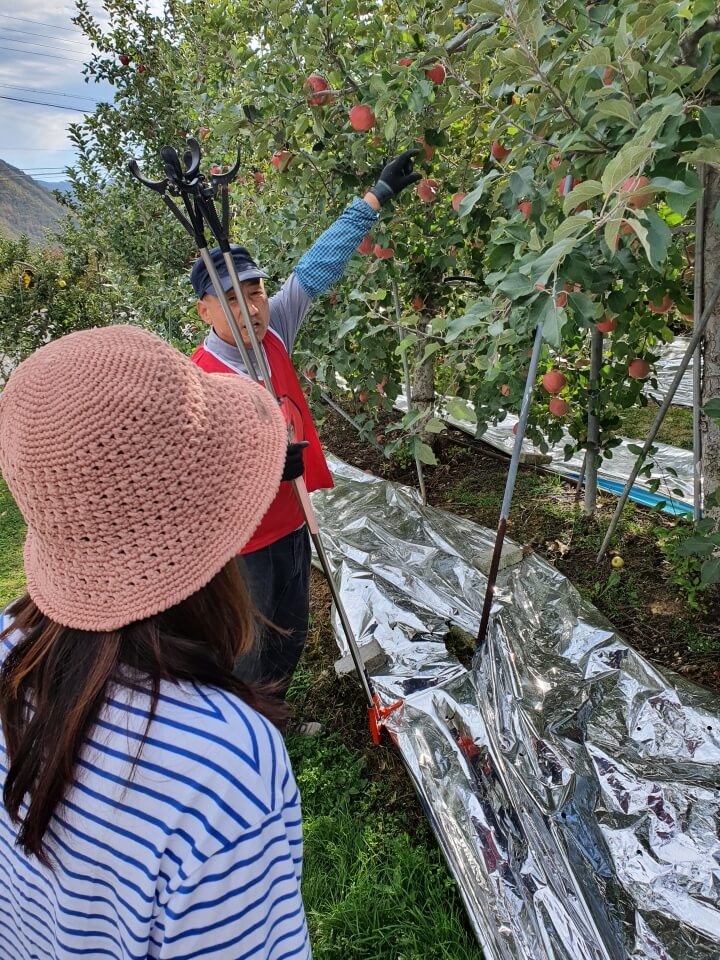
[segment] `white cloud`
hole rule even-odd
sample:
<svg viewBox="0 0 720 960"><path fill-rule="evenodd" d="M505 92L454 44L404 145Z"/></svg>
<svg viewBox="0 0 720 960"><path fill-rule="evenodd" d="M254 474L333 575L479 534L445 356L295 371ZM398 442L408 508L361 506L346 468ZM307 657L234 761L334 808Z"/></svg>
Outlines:
<svg viewBox="0 0 720 960"><path fill-rule="evenodd" d="M60 107L79 106L91 112L94 100L111 99L113 89L107 84L86 83L82 74L83 62L89 55L91 45L71 20L76 8L72 2L53 3L48 0L27 0L21 5L10 0L0 0L0 93L2 97L51 102L60 106L22 104L9 99L0 99L0 157L15 166L35 174L30 168L54 169L69 165L75 155L67 136L68 125L81 119L82 115ZM100 3L93 2L90 9L101 23L106 19ZM153 13L162 10L162 0L152 0ZM60 176L39 174L39 179L58 180Z"/></svg>

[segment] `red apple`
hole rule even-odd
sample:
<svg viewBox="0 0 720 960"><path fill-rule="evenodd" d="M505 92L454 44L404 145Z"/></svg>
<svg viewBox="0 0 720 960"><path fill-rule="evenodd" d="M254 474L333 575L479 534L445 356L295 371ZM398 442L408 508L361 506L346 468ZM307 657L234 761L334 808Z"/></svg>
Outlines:
<svg viewBox="0 0 720 960"><path fill-rule="evenodd" d="M216 165L212 166L210 171L212 175L218 175L222 173L222 168Z"/></svg>
<svg viewBox="0 0 720 960"><path fill-rule="evenodd" d="M566 379L562 373L556 370L550 370L542 377L542 384L545 390L551 394L557 394L565 387L567 382Z"/></svg>
<svg viewBox="0 0 720 960"><path fill-rule="evenodd" d="M124 66L128 66L132 58L127 54L120 54L119 59L120 63Z"/></svg>
<svg viewBox="0 0 720 960"><path fill-rule="evenodd" d="M627 199L627 205L632 208L637 209L645 207L653 203L653 199L652 195L643 191L643 188L647 187L650 181L646 176L629 177L621 186L621 192L631 194Z"/></svg>
<svg viewBox="0 0 720 960"><path fill-rule="evenodd" d="M424 308L425 304L425 300L419 296L415 296L412 301L412 306L415 311L420 311Z"/></svg>
<svg viewBox="0 0 720 960"><path fill-rule="evenodd" d="M285 172L293 159L293 154L286 150L279 150L272 155L271 162L273 166L278 172Z"/></svg>
<svg viewBox="0 0 720 960"><path fill-rule="evenodd" d="M398 64L405 67L412 66L415 61L411 58L407 57L399 58Z"/></svg>
<svg viewBox="0 0 720 960"><path fill-rule="evenodd" d="M596 323L596 329L603 334L614 332L617 328L617 322L616 318L612 317L607 313L604 320Z"/></svg>
<svg viewBox="0 0 720 960"><path fill-rule="evenodd" d="M436 85L440 85L445 81L446 75L445 67L441 64L437 64L429 69L424 70L426 77L432 81Z"/></svg>
<svg viewBox="0 0 720 960"><path fill-rule="evenodd" d="M570 408L568 402L559 397L554 397L549 401L548 406L549 412L555 416L561 417L565 417L569 411Z"/></svg>
<svg viewBox="0 0 720 960"><path fill-rule="evenodd" d="M372 252L373 248L373 242L372 235L369 233L365 235L365 236L357 248L357 252L363 255L368 255Z"/></svg>
<svg viewBox="0 0 720 960"><path fill-rule="evenodd" d="M336 305L338 301L338 295L336 291L332 291L329 296L329 301L332 305Z"/></svg>
<svg viewBox="0 0 720 960"><path fill-rule="evenodd" d="M560 308L564 307L567 303L568 297L568 293L565 289L558 294L555 300L556 307Z"/></svg>
<svg viewBox="0 0 720 960"><path fill-rule="evenodd" d="M258 171L253 171L253 178L255 183L260 186L265 184L266 182L265 178L262 172Z"/></svg>
<svg viewBox="0 0 720 960"><path fill-rule="evenodd" d="M614 78L614 70L611 66L607 66L603 74L602 81L603 85L607 86L612 85Z"/></svg>
<svg viewBox="0 0 720 960"><path fill-rule="evenodd" d="M496 140L491 143L491 154L494 159L502 163L509 156L511 151L505 147L501 142Z"/></svg>
<svg viewBox="0 0 720 960"><path fill-rule="evenodd" d="M522 216L524 220L529 220L531 215L532 207L531 202L527 201L523 201L518 204L518 209Z"/></svg>
<svg viewBox="0 0 720 960"><path fill-rule="evenodd" d="M550 158L549 165L551 170L555 170L561 165L562 161L562 156L559 154L555 154Z"/></svg>
<svg viewBox="0 0 720 960"><path fill-rule="evenodd" d="M305 82L305 86L312 92L307 101L310 106L317 106L330 103L332 102L332 94L323 93L329 89L329 85L324 77L314 74L309 76Z"/></svg>
<svg viewBox="0 0 720 960"><path fill-rule="evenodd" d="M649 301L648 304L648 309L655 314L666 314L673 308L674 303L669 294L665 294L660 304Z"/></svg>
<svg viewBox="0 0 720 960"><path fill-rule="evenodd" d="M385 434L377 434L375 438L378 445L383 446L387 443Z"/></svg>
<svg viewBox="0 0 720 960"><path fill-rule="evenodd" d="M393 248L389 247L383 247L379 244L374 244L373 251L376 257L383 260L392 258L394 254Z"/></svg>
<svg viewBox="0 0 720 960"><path fill-rule="evenodd" d="M576 178L562 177L558 185L557 190L558 195L563 198L569 194L575 187L579 185L582 181Z"/></svg>
<svg viewBox="0 0 720 960"><path fill-rule="evenodd" d="M467 195L466 193L462 192L456 192L453 196L451 202L452 207L456 212L460 212L460 206L463 200Z"/></svg>
<svg viewBox="0 0 720 960"><path fill-rule="evenodd" d="M367 132L375 126L376 122L376 118L374 112L369 106L362 104L356 104L349 110L349 121L352 128L357 131L362 132Z"/></svg>
<svg viewBox="0 0 720 960"><path fill-rule="evenodd" d="M367 391L363 391L358 394L358 399L360 403L367 403L367 402L369 398L369 394Z"/></svg>
<svg viewBox="0 0 720 960"><path fill-rule="evenodd" d="M513 426L512 431L513 435L517 435L518 431L518 428L519 424L517 423Z"/></svg>
<svg viewBox="0 0 720 960"><path fill-rule="evenodd" d="M437 180L429 178L421 180L417 185L416 191L419 198L423 203L430 204L435 202L439 199L438 192L439 184Z"/></svg>
<svg viewBox="0 0 720 960"><path fill-rule="evenodd" d="M306 378L312 381L315 381L317 376L315 368L308 368L303 371Z"/></svg>
<svg viewBox="0 0 720 960"><path fill-rule="evenodd" d="M645 359L639 358L635 358L628 366L628 373L631 378L639 380L644 380L649 376L651 368L649 363Z"/></svg>
<svg viewBox="0 0 720 960"><path fill-rule="evenodd" d="M206 126L199 127L199 139L204 140L208 138L211 132L210 128Z"/></svg>
<svg viewBox="0 0 720 960"><path fill-rule="evenodd" d="M143 63L139 63L137 67L137 72L141 74L145 73L146 72L146 68L144 64Z"/></svg>
<svg viewBox="0 0 720 960"><path fill-rule="evenodd" d="M423 150L423 155L425 160L428 161L435 155L436 149L434 146L428 144L423 136L416 138L416 142L420 144Z"/></svg>
<svg viewBox="0 0 720 960"><path fill-rule="evenodd" d="M502 396L507 397L510 395L510 389L509 384L505 383L501 385L500 390Z"/></svg>
<svg viewBox="0 0 720 960"><path fill-rule="evenodd" d="M385 392L385 386L387 382L387 378L382 378L381 382L377 383L375 388L377 392L380 396L384 396Z"/></svg>

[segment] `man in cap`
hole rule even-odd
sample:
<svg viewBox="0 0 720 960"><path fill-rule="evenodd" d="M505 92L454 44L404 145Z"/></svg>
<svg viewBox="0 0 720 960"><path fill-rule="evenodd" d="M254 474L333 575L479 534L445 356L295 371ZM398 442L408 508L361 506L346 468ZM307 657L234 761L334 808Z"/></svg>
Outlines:
<svg viewBox="0 0 720 960"><path fill-rule="evenodd" d="M413 169L414 151L406 151L385 166L376 185L361 199L357 197L302 258L278 292L268 299L263 282L268 275L256 265L246 248L234 245L232 251L248 312L270 370L273 385L286 410L292 411L296 438L306 442L306 449L295 447L295 456L304 456L304 478L309 491L332 486L332 480L307 403L290 358L298 330L315 297L329 291L341 277L355 249L378 220L380 207L421 177ZM257 610L283 632L265 628L255 654L236 663L236 673L250 682L275 682L281 695L286 692L306 641L309 610L310 542L303 515L291 484L284 481L276 498L239 558ZM198 314L212 330L191 359L208 372L248 374L205 266L199 259L192 268L191 281L198 299ZM248 350L251 346L221 252L217 249L210 252Z"/></svg>

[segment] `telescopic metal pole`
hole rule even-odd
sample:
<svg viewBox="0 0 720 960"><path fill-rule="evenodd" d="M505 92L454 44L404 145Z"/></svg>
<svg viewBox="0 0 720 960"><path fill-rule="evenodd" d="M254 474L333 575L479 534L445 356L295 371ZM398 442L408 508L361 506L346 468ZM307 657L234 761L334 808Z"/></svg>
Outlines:
<svg viewBox="0 0 720 960"><path fill-rule="evenodd" d="M697 349L720 294L720 281L717 282L711 293L696 326L692 337L673 380L658 411L647 438L628 478L596 559L598 563L602 561L616 528L632 487L645 461L648 452L658 432L691 360Z"/></svg>
<svg viewBox="0 0 720 960"><path fill-rule="evenodd" d="M500 562L507 526L511 503L522 451L522 445L527 425L537 371L543 336L544 321L537 328L521 405L514 446L509 467L488 579L476 647L481 646L486 637Z"/></svg>
<svg viewBox="0 0 720 960"><path fill-rule="evenodd" d="M303 476L291 481L302 510L319 560L328 583L350 652L361 682L369 708L374 709L376 705L369 674L360 654L348 616L333 577L328 557L320 535L319 526ZM228 239L211 201L199 197L199 206L218 243L224 259L251 346L264 386L277 399L265 353L257 337L249 312ZM233 330L239 346L243 338ZM251 358L247 364L249 373L253 369Z"/></svg>
<svg viewBox="0 0 720 960"><path fill-rule="evenodd" d="M701 420L702 394L702 343L698 343L693 360L693 470L694 492L694 518L696 522L702 518L702 443ZM700 186L700 195L697 202L696 215L694 273L693 329L697 327L703 308L704 276L705 202L705 190L706 168L704 164L699 164L698 171Z"/></svg>
<svg viewBox="0 0 720 960"><path fill-rule="evenodd" d="M401 353L404 375L405 387L405 391L407 402L407 411L409 415L412 408L411 391L412 393L409 363L406 349L402 348ZM403 339L401 324L402 314L397 281L393 276L392 281L392 288L397 325L397 330L401 343ZM423 505L427 505L427 500L422 463L416 453L414 456L420 493Z"/></svg>

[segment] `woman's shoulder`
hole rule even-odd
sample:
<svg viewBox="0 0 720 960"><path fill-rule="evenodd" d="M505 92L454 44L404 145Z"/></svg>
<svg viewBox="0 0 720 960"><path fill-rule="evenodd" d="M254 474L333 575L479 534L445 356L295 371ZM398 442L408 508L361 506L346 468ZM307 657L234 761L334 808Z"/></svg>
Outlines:
<svg viewBox="0 0 720 960"><path fill-rule="evenodd" d="M282 736L274 725L234 694L214 687L194 683L162 681L152 722L147 729L150 698L147 687L133 683L115 687L108 697L107 710L100 724L109 733L124 737L131 727L135 738L145 738L139 765L163 769L180 784L183 792L194 789L195 783L204 795L222 797L245 808L251 818L282 808L295 791L289 761Z"/></svg>

